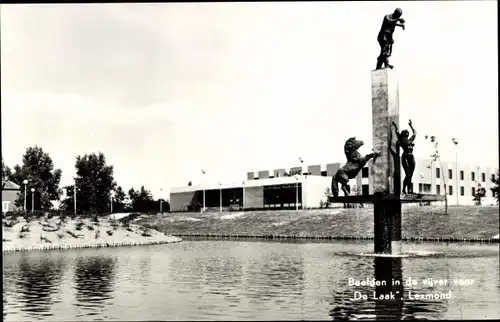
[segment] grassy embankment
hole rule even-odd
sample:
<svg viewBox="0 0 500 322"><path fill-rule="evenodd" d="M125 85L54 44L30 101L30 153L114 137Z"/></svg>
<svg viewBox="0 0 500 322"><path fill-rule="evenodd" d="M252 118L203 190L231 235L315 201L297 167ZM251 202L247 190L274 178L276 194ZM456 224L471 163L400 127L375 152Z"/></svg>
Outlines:
<svg viewBox="0 0 500 322"><path fill-rule="evenodd" d="M158 230L171 234L181 236L199 235L206 236L210 235L244 237L268 237L272 236L308 238L365 238L369 239L373 237L373 208L356 208L354 209L329 209L297 211L263 211L215 213L172 213L153 216L138 221L154 225ZM425 206L423 207L404 207L402 217L402 235L405 240L414 240L426 239L433 240L441 238L452 241L467 239L490 239L499 233L499 206L450 206L445 216L443 206Z"/></svg>
<svg viewBox="0 0 500 322"><path fill-rule="evenodd" d="M50 214L36 218L17 215L9 215L3 218L2 250L6 251L84 248L141 245L177 242L181 238L166 235L146 225L139 225L132 223L130 219L125 218L118 220L99 218L97 222L89 218L75 218L55 216L50 218Z"/></svg>

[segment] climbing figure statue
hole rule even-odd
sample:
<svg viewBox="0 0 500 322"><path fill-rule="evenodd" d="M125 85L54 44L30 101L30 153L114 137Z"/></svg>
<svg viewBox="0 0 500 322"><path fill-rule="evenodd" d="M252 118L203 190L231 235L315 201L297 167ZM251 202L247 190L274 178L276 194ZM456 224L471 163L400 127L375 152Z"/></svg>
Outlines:
<svg viewBox="0 0 500 322"><path fill-rule="evenodd" d="M394 44L393 36L396 26L398 26L405 29L405 20L401 18L402 14L402 10L400 8L396 8L393 14L389 14L384 17L382 25L377 38L379 44L381 48L381 51L377 61L376 69L389 68L393 68L394 66L389 64L389 58L392 53L393 42Z"/></svg>

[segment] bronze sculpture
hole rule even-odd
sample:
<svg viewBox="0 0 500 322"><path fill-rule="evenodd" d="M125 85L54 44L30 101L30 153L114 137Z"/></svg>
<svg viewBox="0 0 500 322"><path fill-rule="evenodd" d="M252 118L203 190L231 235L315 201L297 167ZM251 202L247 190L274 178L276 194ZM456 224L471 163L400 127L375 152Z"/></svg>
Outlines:
<svg viewBox="0 0 500 322"><path fill-rule="evenodd" d="M345 142L344 149L345 154L347 159L347 163L337 171L335 175L332 178L331 190L334 197L338 197L339 192L338 183L341 183L341 188L345 195L349 195L347 188L347 184L349 180L355 178L357 175L370 159L377 157L380 153L370 153L363 157L358 151L359 148L364 145L364 142L360 140L356 140L356 137L351 137Z"/></svg>
<svg viewBox="0 0 500 322"><path fill-rule="evenodd" d="M404 171L405 171L405 177L403 181L403 186L402 190L403 194L407 195L407 187L408 189L408 193L413 193L412 177L415 167L415 159L413 154L414 142L416 136L416 132L412 125L411 119L409 121L409 125L413 133L413 136L409 137L409 130L404 130L399 133L396 123L392 122L392 124L395 128L396 135L398 142L399 146L403 149L403 153L401 158Z"/></svg>
<svg viewBox="0 0 500 322"><path fill-rule="evenodd" d="M405 27L405 21L402 17L401 19L402 11L400 8L396 8L393 14L389 14L384 17L382 25L378 35L377 39L381 48L381 51L377 61L376 69L381 69L384 65L384 68L393 68L394 66L389 64L389 58L392 53L392 49L394 41L393 39L393 35L396 26L402 27L404 31Z"/></svg>

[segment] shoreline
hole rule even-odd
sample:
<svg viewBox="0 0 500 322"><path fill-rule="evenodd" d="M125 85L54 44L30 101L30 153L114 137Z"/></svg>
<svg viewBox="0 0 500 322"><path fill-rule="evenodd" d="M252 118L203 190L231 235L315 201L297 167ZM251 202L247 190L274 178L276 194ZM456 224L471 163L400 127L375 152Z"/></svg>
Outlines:
<svg viewBox="0 0 500 322"><path fill-rule="evenodd" d="M174 243L182 241L182 239L177 237L171 236L166 237L172 237L167 240L163 240L136 242L131 241L121 242L114 242L109 243L107 242L83 244L73 244L59 245L55 244L47 245L37 245L21 247L3 247L1 252L12 252L35 251L64 250L74 249L91 248L123 247L141 246L156 245L163 244Z"/></svg>
<svg viewBox="0 0 500 322"><path fill-rule="evenodd" d="M67 218L62 219L57 216L50 218L46 216L27 221L21 217L14 217L3 219L2 226L3 231L2 252L36 251L62 250L88 248L119 247L144 246L181 242L181 238L160 232L146 225L138 225L126 220L118 220L100 217L98 222L94 222L88 218L77 217L73 219Z"/></svg>
<svg viewBox="0 0 500 322"><path fill-rule="evenodd" d="M230 234L202 233L203 234L195 233L177 233L175 236L195 238L199 238L230 239L291 239L314 240L374 240L374 236L364 236L360 237L348 236L338 236L292 235L264 235ZM500 243L499 238L459 238L437 237L434 238L430 237L403 237L400 241L407 242L424 242L469 243L484 243L491 244Z"/></svg>

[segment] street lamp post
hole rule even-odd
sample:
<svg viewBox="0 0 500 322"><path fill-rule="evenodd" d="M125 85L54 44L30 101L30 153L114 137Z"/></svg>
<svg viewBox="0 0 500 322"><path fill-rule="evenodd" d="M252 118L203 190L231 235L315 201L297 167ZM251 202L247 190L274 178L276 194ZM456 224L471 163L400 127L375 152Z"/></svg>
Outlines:
<svg viewBox="0 0 500 322"><path fill-rule="evenodd" d="M295 203L296 207L296 211L298 211L298 178L299 180L298 175L295 175L296 181L296 201Z"/></svg>
<svg viewBox="0 0 500 322"><path fill-rule="evenodd" d="M222 215L222 185L219 181L220 191L220 201L219 199L220 203L220 212Z"/></svg>
<svg viewBox="0 0 500 322"><path fill-rule="evenodd" d="M301 174L304 174L303 163L304 161L302 157L299 157L299 161L301 162Z"/></svg>
<svg viewBox="0 0 500 322"><path fill-rule="evenodd" d="M34 196L35 188L31 188L32 196L32 207L31 211L33 214L34 210Z"/></svg>
<svg viewBox="0 0 500 322"><path fill-rule="evenodd" d="M163 196L162 198L163 194L162 193L163 189L161 187L160 192L161 190L160 205L160 213L163 214L162 201L163 203Z"/></svg>
<svg viewBox="0 0 500 322"><path fill-rule="evenodd" d="M242 207L244 211L245 208L245 181L243 181L242 184L243 191L242 200Z"/></svg>
<svg viewBox="0 0 500 322"><path fill-rule="evenodd" d="M459 184L458 161L458 141L456 138L452 138L452 142L455 144L456 160L456 167L455 171L456 175L456 183L457 181L456 188L456 195L457 205L459 205Z"/></svg>
<svg viewBox="0 0 500 322"><path fill-rule="evenodd" d="M74 214L76 217L77 211L77 193L76 178L72 178L74 179Z"/></svg>
<svg viewBox="0 0 500 322"><path fill-rule="evenodd" d="M23 182L24 186L24 212L26 213L27 208L26 207L27 189L27 185L29 181L25 179Z"/></svg>
<svg viewBox="0 0 500 322"><path fill-rule="evenodd" d="M205 191L204 182L202 182L203 186L203 214L205 211ZM205 174L205 170L201 169L203 170L201 170L203 174Z"/></svg>
<svg viewBox="0 0 500 322"><path fill-rule="evenodd" d="M110 212L112 215L113 211L113 194L111 191L110 196Z"/></svg>

